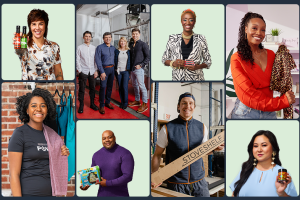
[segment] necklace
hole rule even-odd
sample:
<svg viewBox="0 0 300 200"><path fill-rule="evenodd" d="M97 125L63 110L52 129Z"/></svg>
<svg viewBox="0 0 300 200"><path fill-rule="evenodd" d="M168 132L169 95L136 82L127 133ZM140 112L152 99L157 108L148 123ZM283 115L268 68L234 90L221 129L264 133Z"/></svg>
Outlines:
<svg viewBox="0 0 300 200"><path fill-rule="evenodd" d="M261 66L262 66L260 58L261 57L261 53L263 50L259 52L259 57L256 57L254 53L253 54L254 57L259 61L260 65Z"/></svg>
<svg viewBox="0 0 300 200"><path fill-rule="evenodd" d="M182 33L183 40L184 39L190 39L193 35L195 33L190 34L192 35L187 36Z"/></svg>

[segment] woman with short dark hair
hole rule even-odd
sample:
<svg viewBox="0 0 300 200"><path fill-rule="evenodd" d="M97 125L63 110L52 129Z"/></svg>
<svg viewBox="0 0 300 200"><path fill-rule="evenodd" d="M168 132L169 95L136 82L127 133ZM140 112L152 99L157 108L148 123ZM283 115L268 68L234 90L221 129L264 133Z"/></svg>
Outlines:
<svg viewBox="0 0 300 200"><path fill-rule="evenodd" d="M22 80L63 80L63 74L61 66L60 48L58 44L54 42L47 39L48 27L49 21L48 14L44 10L36 9L32 9L27 18L27 21L29 29L28 36L27 49L17 49L16 52L20 60L22 69ZM19 34L22 36L22 33Z"/></svg>

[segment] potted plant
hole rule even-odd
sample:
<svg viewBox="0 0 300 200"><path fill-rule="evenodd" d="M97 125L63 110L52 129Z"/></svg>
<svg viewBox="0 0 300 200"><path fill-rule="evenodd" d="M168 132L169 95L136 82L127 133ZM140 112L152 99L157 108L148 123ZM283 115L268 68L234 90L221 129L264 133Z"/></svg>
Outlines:
<svg viewBox="0 0 300 200"><path fill-rule="evenodd" d="M283 31L277 28L274 29L271 29L270 32L273 37L273 42L278 42L278 37L282 32Z"/></svg>

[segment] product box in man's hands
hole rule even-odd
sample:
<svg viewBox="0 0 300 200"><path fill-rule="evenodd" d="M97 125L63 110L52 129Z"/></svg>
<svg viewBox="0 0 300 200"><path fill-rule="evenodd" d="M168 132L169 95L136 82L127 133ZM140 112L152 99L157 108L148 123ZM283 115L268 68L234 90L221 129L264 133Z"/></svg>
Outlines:
<svg viewBox="0 0 300 200"><path fill-rule="evenodd" d="M81 183L82 187L89 185L89 186L93 184L97 183L101 181L101 178L99 166L93 166L95 167L88 168L81 170L78 171L79 176L81 180Z"/></svg>

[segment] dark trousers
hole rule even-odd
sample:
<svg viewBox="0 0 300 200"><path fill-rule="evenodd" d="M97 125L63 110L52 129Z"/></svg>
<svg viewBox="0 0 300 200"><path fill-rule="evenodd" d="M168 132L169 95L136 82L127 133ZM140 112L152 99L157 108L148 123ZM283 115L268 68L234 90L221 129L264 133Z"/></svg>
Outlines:
<svg viewBox="0 0 300 200"><path fill-rule="evenodd" d="M117 72L115 72L119 87L119 93L121 101L121 105L123 106L127 106L128 104L128 89L129 75L129 71L122 71L122 73L121 71L119 75Z"/></svg>
<svg viewBox="0 0 300 200"><path fill-rule="evenodd" d="M100 107L104 107L105 105L110 103L111 95L113 86L114 76L114 67L109 67L111 68L104 68L104 71L106 75L106 77L104 81L100 80L100 86L99 97ZM106 92L105 94L105 90L106 88ZM104 99L105 97L105 101L104 103Z"/></svg>
<svg viewBox="0 0 300 200"><path fill-rule="evenodd" d="M89 92L90 98L94 100L95 96L95 82L94 75L87 75L81 72L79 75L79 90L78 99L81 103L82 102L84 101L84 97L86 85L87 79L89 82Z"/></svg>

